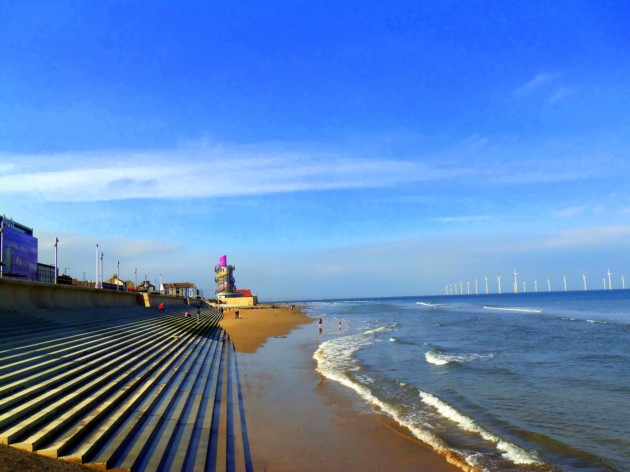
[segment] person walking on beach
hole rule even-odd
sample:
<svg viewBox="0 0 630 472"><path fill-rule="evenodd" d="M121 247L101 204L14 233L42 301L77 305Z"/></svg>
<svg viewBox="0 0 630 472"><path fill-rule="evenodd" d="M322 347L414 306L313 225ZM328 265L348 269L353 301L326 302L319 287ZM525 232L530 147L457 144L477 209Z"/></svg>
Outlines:
<svg viewBox="0 0 630 472"><path fill-rule="evenodd" d="M197 310L197 322L201 321L200 320L200 307L198 307Z"/></svg>
<svg viewBox="0 0 630 472"><path fill-rule="evenodd" d="M321 335L322 333L323 321L321 317L320 316L318 321L319 329L319 334Z"/></svg>

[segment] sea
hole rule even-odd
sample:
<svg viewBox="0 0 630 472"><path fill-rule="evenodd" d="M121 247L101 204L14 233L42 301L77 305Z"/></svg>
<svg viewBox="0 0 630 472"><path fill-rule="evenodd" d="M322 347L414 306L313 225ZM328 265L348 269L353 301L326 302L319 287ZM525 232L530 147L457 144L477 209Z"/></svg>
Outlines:
<svg viewBox="0 0 630 472"><path fill-rule="evenodd" d="M314 355L318 372L357 393L366 409L389 416L416 437L439 453L457 458L463 466L482 471L630 471L630 290L585 291L429 296L303 301L299 302L309 316L322 319L317 350Z"/></svg>

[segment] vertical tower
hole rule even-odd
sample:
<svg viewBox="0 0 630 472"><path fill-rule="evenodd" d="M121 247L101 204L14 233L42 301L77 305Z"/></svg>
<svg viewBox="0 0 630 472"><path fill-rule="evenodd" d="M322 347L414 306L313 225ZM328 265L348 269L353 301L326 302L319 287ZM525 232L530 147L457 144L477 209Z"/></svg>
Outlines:
<svg viewBox="0 0 630 472"><path fill-rule="evenodd" d="M234 293L235 289L235 281L233 274L235 267L227 264L227 256L223 255L219 260L219 263L215 267L215 280L217 287L215 291L218 297Z"/></svg>

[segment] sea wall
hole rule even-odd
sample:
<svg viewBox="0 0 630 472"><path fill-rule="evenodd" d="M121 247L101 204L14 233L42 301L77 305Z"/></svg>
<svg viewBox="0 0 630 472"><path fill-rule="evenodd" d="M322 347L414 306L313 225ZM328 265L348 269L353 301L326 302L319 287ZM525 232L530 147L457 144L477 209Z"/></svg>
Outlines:
<svg viewBox="0 0 630 472"><path fill-rule="evenodd" d="M105 290L74 286L22 281L3 278L0 281L0 314L5 313L35 312L41 310L65 310L135 306L146 306L145 298L142 293ZM149 295L149 302L150 306L157 306L160 302L170 306L186 304L186 298L181 298Z"/></svg>

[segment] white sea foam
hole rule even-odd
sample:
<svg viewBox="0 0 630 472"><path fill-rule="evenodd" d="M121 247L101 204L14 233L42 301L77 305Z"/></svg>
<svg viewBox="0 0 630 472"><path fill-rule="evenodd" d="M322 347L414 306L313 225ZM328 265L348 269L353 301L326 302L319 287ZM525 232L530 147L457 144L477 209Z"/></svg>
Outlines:
<svg viewBox="0 0 630 472"><path fill-rule="evenodd" d="M517 464L531 464L539 462L538 455L532 451L527 451L489 432L480 426L471 418L464 415L448 404L437 397L429 393L420 391L419 395L424 403L435 408L440 415L455 423L461 428L467 431L479 434L485 440L494 444L498 451L502 451L501 455L505 459Z"/></svg>
<svg viewBox="0 0 630 472"><path fill-rule="evenodd" d="M384 327L381 327L366 331L360 335L357 336L362 336L375 334L383 332L387 332L391 330L392 329L386 326L382 326Z"/></svg>
<svg viewBox="0 0 630 472"><path fill-rule="evenodd" d="M389 341L391 342L395 342L399 340L398 339L394 337L390 337Z"/></svg>
<svg viewBox="0 0 630 472"><path fill-rule="evenodd" d="M352 355L363 347L375 342L369 331L364 333L331 340L322 343L313 357L317 362L317 370L320 374L353 390L368 403L376 407L403 426L409 429L416 438L431 446L437 451L446 452L451 451L441 439L431 432L418 426L419 421L412 421L404 416L402 412L394 406L376 397L368 387L354 380L345 373L348 372L356 372L360 369ZM383 330L380 328L372 332Z"/></svg>
<svg viewBox="0 0 630 472"><path fill-rule="evenodd" d="M507 307L484 306L483 308L487 310L506 311L514 312L533 313L540 313L543 311L542 309L532 308Z"/></svg>
<svg viewBox="0 0 630 472"><path fill-rule="evenodd" d="M476 353L460 354L453 354L445 352L439 349L434 349L425 353L425 361L434 365L441 366L453 363L460 363L460 364L486 359L491 359L495 356L492 354L480 354Z"/></svg>

